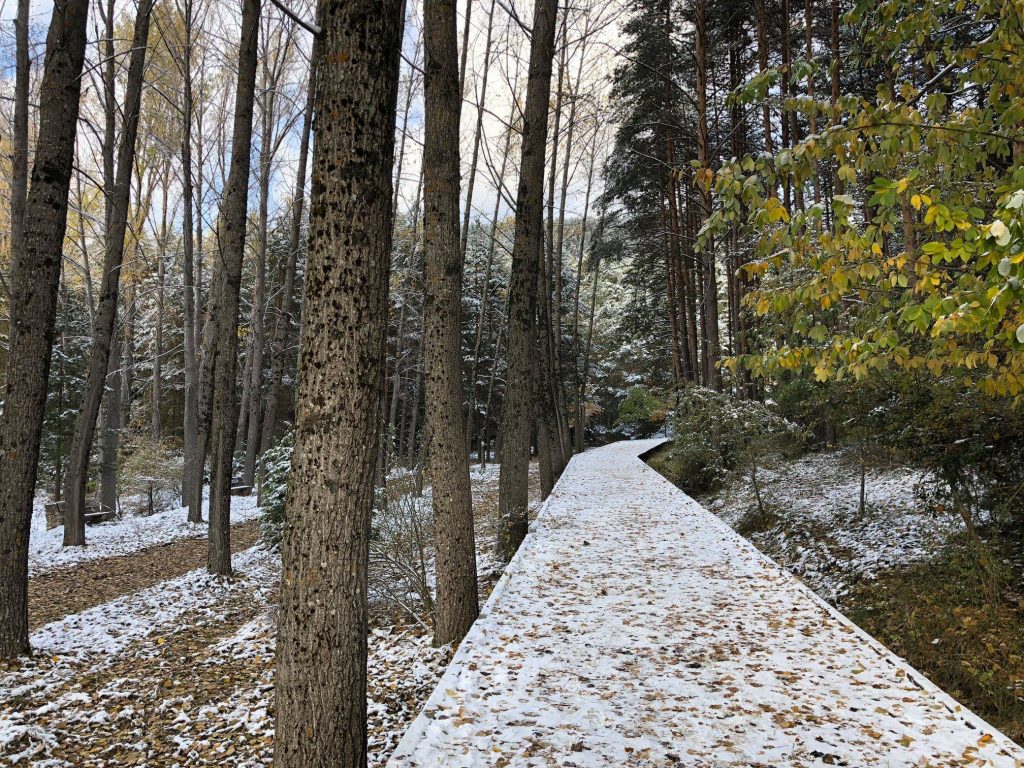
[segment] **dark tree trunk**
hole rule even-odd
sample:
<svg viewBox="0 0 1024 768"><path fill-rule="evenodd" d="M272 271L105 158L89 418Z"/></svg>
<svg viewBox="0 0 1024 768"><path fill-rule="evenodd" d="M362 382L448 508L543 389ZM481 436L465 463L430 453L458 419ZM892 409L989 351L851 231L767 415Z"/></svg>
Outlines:
<svg viewBox="0 0 1024 768"><path fill-rule="evenodd" d="M182 215L184 315L183 323L185 380L183 430L184 466L182 477L181 497L183 505L189 502L194 474L190 469L194 463L197 445L198 373L195 272L194 211L195 202L192 175L192 138L193 104L191 56L192 52L192 0L184 0L184 43L181 61L181 71L183 83L182 124L182 184L183 200Z"/></svg>
<svg viewBox="0 0 1024 768"><path fill-rule="evenodd" d="M767 11L765 6L766 0L754 0L757 45L758 67L759 73L763 73L768 69L769 57L767 27ZM764 136L764 150L770 154L774 152L771 121L771 109L769 101L766 97L762 105L762 125Z"/></svg>
<svg viewBox="0 0 1024 768"><path fill-rule="evenodd" d="M100 481L100 503L105 510L116 510L118 499L117 474L122 400L121 379L121 358L122 340L115 335L111 350L101 438Z"/></svg>
<svg viewBox="0 0 1024 768"><path fill-rule="evenodd" d="M295 300L295 283L301 239L308 157L316 81L315 72L319 46L319 38L315 38L312 45L310 72L297 165L295 195L293 200L288 243L289 250L279 305L279 309L270 349L271 363L271 373L261 435L261 453L266 451L273 443L280 404L283 398L283 378L288 357L285 348L293 317Z"/></svg>
<svg viewBox="0 0 1024 768"><path fill-rule="evenodd" d="M424 352L429 479L432 485L437 592L434 631L435 645L460 642L478 615L475 542L468 456L465 449L465 424L462 396L460 314L463 264L461 258L459 220L459 122L461 102L458 86L455 0L427 0L424 6L425 74L424 82L425 122L423 167L424 179L425 261Z"/></svg>
<svg viewBox="0 0 1024 768"><path fill-rule="evenodd" d="M16 65L14 110L12 132L12 172L10 194L10 248L11 260L8 284L13 284L18 259L24 250L24 221L28 182L28 154L30 70L28 25L30 12L30 0L18 0L17 14L14 23L15 27ZM8 336L15 323L12 297L8 295Z"/></svg>
<svg viewBox="0 0 1024 768"><path fill-rule="evenodd" d="M221 255L214 280L212 320L215 327L212 344L210 367L212 371L210 434L211 477L210 488L208 569L211 574L231 575L230 510L233 454L239 414L236 389L240 284L246 232L248 187L258 48L260 0L243 0L237 88L235 106L230 170L222 206L219 236Z"/></svg>
<svg viewBox="0 0 1024 768"><path fill-rule="evenodd" d="M0 550L0 657L11 657L29 652L27 591L29 533L55 323L56 307L81 90L81 76L85 53L88 0L56 0L51 17L40 94L38 139L32 178L25 206L24 247L11 288L11 310L16 320L9 339L9 365L0 430L0 540L5 544Z"/></svg>
<svg viewBox="0 0 1024 768"><path fill-rule="evenodd" d="M310 204L310 235L298 384L294 459L282 549L283 567L277 653L275 765L279 768L363 768L366 764L367 568L377 443L384 386L388 278L392 235L392 177L403 4L401 0L328 0L321 8L322 35L315 106L317 119Z"/></svg>
<svg viewBox="0 0 1024 768"><path fill-rule="evenodd" d="M790 95L791 58L789 16L790 7L789 0L781 0L781 69L780 88L782 105L781 110L781 142L783 151L791 147L793 139L790 129L791 125L790 111L787 106ZM792 177L787 173L783 173L782 177L784 206L788 212L792 213Z"/></svg>
<svg viewBox="0 0 1024 768"><path fill-rule="evenodd" d="M108 199L109 211L105 236L104 270L93 332L93 344L89 353L87 378L82 405L77 418L65 485L64 546L80 546L85 544L84 504L90 459L96 424L107 379L112 340L116 324L121 269L124 255L124 247L142 92L145 58L148 41L152 0L142 0L137 11L124 105L124 125L118 149L117 168L112 191Z"/></svg>
<svg viewBox="0 0 1024 768"><path fill-rule="evenodd" d="M537 303L538 263L544 252L544 225L543 216L545 155L553 54L558 0L536 0L526 101L514 241L508 303L507 384L502 416L502 460L499 477L499 529L498 552L506 560L511 558L526 535L528 527L528 465L530 453L531 429L535 414L533 380L535 329L534 317Z"/></svg>
<svg viewBox="0 0 1024 768"><path fill-rule="evenodd" d="M695 36L697 132L697 146L699 169L703 176L698 185L700 192L700 223L704 221L711 215L712 203L711 195L710 140L708 122L707 91L707 74L708 66L706 0L696 0L694 7ZM718 318L718 297L715 253L713 243L709 241L702 252L702 330L707 351L704 362L705 383L715 390L721 390L721 375L717 366L720 353Z"/></svg>

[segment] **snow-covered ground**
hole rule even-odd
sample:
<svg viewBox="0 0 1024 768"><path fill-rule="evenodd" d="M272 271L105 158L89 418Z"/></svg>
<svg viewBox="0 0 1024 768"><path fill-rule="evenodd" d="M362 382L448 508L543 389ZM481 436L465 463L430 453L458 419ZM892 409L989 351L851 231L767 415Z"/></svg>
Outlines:
<svg viewBox="0 0 1024 768"><path fill-rule="evenodd" d="M276 634L276 589L280 571L278 555L258 547L234 555L235 579L217 579L198 569L43 626L32 633L33 658L0 671L0 764L49 768L108 768L113 765L245 767L270 765L273 751L273 663ZM369 642L368 679L368 725L370 766L382 766L442 675L452 651L434 647L422 626L391 624L387 609L376 616ZM192 533L173 522L184 518L184 510L89 528L90 547L75 552L92 553L106 537L110 546L88 559L131 551ZM478 560L485 590L491 573L501 569L492 557L494 542L488 526L496 511L498 467L471 472L480 530ZM238 499L245 513L233 506L233 519L255 516L254 500ZM412 503L422 512L429 512L429 489ZM116 532L129 537L127 542L116 542ZM60 530L49 532L58 547Z"/></svg>
<svg viewBox="0 0 1024 768"><path fill-rule="evenodd" d="M960 705L822 601L814 593L636 457L659 441L615 444L574 458L445 674L388 764L396 768L495 766L802 766L923 766L981 765L1008 768L1024 765L1024 750Z"/></svg>
<svg viewBox="0 0 1024 768"><path fill-rule="evenodd" d="M86 527L86 547L63 547L63 527L46 530L44 501L40 496L33 508L29 554L30 575L35 576L54 569L117 555L125 555L149 547L185 538L207 536L207 523L192 524L187 521L187 508L181 507L157 512L150 516L124 515L121 519ZM255 496L232 497L231 514L232 524L254 520L260 515ZM203 517L207 518L208 499L204 498Z"/></svg>
<svg viewBox="0 0 1024 768"><path fill-rule="evenodd" d="M0 764L56 767L116 765L261 765L271 763L273 730L272 705L275 624L272 597L280 572L278 556L258 547L235 556L236 580L215 579L201 569L48 625L31 634L35 659L0 677ZM369 731L374 765L382 765L442 672L451 651L432 647L429 636L395 627L382 627L371 630L369 666ZM106 754L91 749L96 744L108 747Z"/></svg>
<svg viewBox="0 0 1024 768"><path fill-rule="evenodd" d="M940 515L928 510L915 491L924 478L920 471L906 468L868 470L866 478L866 508L863 517L858 512L860 477L854 458L839 452L813 453L793 461L777 460L774 465L758 472L767 516L763 519L754 518L757 508L752 486L748 477L739 477L707 506L721 518L746 536L765 553L797 575L827 601L839 605L851 586L860 580L871 579L883 570L930 558L962 523L949 513Z"/></svg>

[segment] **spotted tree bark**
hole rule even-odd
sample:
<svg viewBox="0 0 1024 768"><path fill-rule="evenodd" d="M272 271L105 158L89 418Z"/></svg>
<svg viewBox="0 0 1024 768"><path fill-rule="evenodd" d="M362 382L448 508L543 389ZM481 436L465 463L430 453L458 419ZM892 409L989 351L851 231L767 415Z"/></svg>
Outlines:
<svg viewBox="0 0 1024 768"><path fill-rule="evenodd" d="M283 568L277 654L275 765L283 768L360 768L366 764L366 689L368 549L377 445L384 388L387 299L392 231L392 179L403 0L325 0L320 6L321 41L314 111L316 116L310 201L309 245L298 380L294 455L282 547Z"/></svg>
<svg viewBox="0 0 1024 768"><path fill-rule="evenodd" d="M9 339L9 363L3 410L0 419L0 540L5 543L0 549L0 657L12 657L29 651L27 597L29 531L55 324L56 308L81 89L81 76L85 53L88 0L56 0L50 21L40 94L37 148L25 209L24 245L11 288L11 311L15 319Z"/></svg>
<svg viewBox="0 0 1024 768"><path fill-rule="evenodd" d="M460 192L459 139L460 98L457 65L456 12L455 0L427 0L424 6L425 70L424 204L425 268L424 346L428 470L432 487L437 588L434 634L435 644L459 643L478 615L478 602L473 517L468 455L465 448L465 421L462 399L460 317L463 268L459 224Z"/></svg>
<svg viewBox="0 0 1024 768"><path fill-rule="evenodd" d="M532 425L535 414L535 390L533 376L539 260L544 254L544 217L543 213L545 154L557 7L557 0L536 0L526 101L523 118L524 125L511 274L508 298L508 340L506 389L501 422L502 458L499 477L499 530L498 553L509 560L527 534L528 525L528 468Z"/></svg>
<svg viewBox="0 0 1024 768"><path fill-rule="evenodd" d="M210 393L210 446L211 468L208 552L208 571L220 575L231 575L230 524L230 493L232 477L232 464L239 412L236 390L240 286L246 234L248 187L258 49L260 0L243 0L238 73L233 130L231 164L221 211L218 237L221 249L214 280L215 288L210 349L209 370L212 374Z"/></svg>

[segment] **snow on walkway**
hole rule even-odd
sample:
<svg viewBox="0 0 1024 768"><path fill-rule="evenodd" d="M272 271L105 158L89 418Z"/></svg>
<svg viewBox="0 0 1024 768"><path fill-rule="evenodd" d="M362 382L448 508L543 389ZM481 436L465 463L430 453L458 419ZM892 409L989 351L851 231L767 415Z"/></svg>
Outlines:
<svg viewBox="0 0 1024 768"><path fill-rule="evenodd" d="M430 699L399 745L389 766L686 766L690 767L875 766L1024 766L1024 750L964 708L826 604L719 520L637 458L659 440L617 443L574 458Z"/></svg>

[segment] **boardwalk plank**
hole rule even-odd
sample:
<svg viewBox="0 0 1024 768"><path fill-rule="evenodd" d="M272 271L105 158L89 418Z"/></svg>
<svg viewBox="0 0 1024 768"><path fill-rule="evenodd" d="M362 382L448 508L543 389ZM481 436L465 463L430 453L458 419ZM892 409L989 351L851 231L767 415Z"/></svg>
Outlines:
<svg viewBox="0 0 1024 768"><path fill-rule="evenodd" d="M618 443L574 458L439 685L391 758L393 768L413 766L808 766L1024 766L1024 750L931 684L926 678L853 625L706 510L643 464L637 456L659 444L657 440Z"/></svg>

